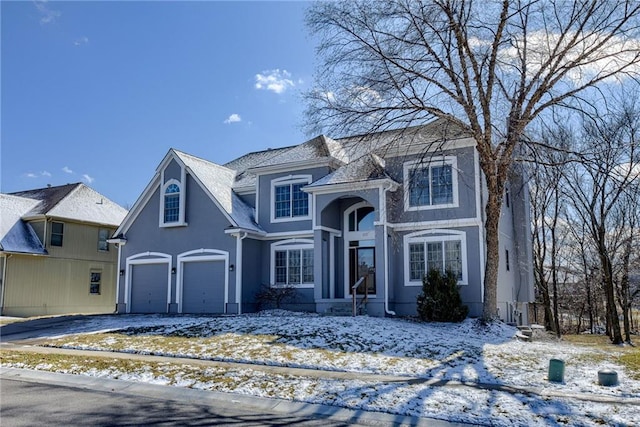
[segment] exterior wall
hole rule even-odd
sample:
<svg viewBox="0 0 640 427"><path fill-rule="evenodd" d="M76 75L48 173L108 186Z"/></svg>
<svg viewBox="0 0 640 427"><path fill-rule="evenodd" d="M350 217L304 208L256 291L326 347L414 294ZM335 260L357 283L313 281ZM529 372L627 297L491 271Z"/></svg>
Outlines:
<svg viewBox="0 0 640 427"><path fill-rule="evenodd" d="M260 290L262 285L267 285L269 282L264 280L263 271L263 249L262 251L263 242L245 237L242 244L242 255L243 259L242 264L243 269L242 282L242 313L257 311L257 305L255 302L255 296Z"/></svg>
<svg viewBox="0 0 640 427"><path fill-rule="evenodd" d="M32 228L40 240L40 241L44 246L45 238L44 236L45 232L45 221L30 221L29 223Z"/></svg>
<svg viewBox="0 0 640 427"><path fill-rule="evenodd" d="M422 210L405 211L405 199L409 196L404 187L404 163L422 159L421 155L386 158L386 171L393 179L402 184L398 191L391 193L391 197L388 203L388 222L397 223L435 221L451 220L476 217L477 208L476 203L476 181L475 147L467 147L438 153L433 155L434 158L445 156L455 156L457 163L458 207L426 209ZM428 157L423 158L428 162Z"/></svg>
<svg viewBox="0 0 640 427"><path fill-rule="evenodd" d="M110 234L115 231L115 227L102 226L69 222L62 219L54 220L64 224L63 235L63 246L50 246L51 220L48 221L45 243L49 256L37 256L13 254L7 255L7 264L2 315L27 316L72 313L112 313L115 307L115 275L117 259L117 249L111 244L108 251L98 251L98 234L100 229L108 229ZM101 272L100 295L89 293L91 270ZM36 228L45 231L44 222L40 221Z"/></svg>
<svg viewBox="0 0 640 427"><path fill-rule="evenodd" d="M236 238L223 232L231 225L229 221L191 176L187 174L185 211L187 222L187 226L165 227L159 227L160 203L159 187L156 189L131 226L126 232L127 243L121 247L120 269L126 273L118 278L118 311L123 312L127 310L125 303L125 287L127 279L126 264L126 259L131 256L147 252L155 252L170 255L170 268L176 268L178 264L177 256L189 251L201 249L213 249L227 252L229 264L235 264L236 256ZM235 295L236 271L228 271L228 305L236 305L236 308L227 307L228 311L237 309L237 303ZM177 274L171 274L169 310L173 312L177 311Z"/></svg>
<svg viewBox="0 0 640 427"><path fill-rule="evenodd" d="M405 275L405 264L404 237L417 230L393 232L389 240L389 256L392 261L390 264L389 285L392 295L392 309L399 315L417 315L417 297L421 290L421 286L408 286L404 283L408 281ZM479 256L481 243L479 235L479 229L476 225L471 227L450 228L446 230L464 232L466 243L467 283L459 287L463 303L469 307L469 316L473 317L482 315L482 275L481 260Z"/></svg>
<svg viewBox="0 0 640 427"><path fill-rule="evenodd" d="M287 232L305 230L312 230L312 220L295 220L279 222L271 222L271 211L273 202L271 198L271 183L274 179L300 175L311 175L312 182L328 174L331 170L327 167L291 171L272 174L259 175L258 180L257 207L258 223L267 233ZM310 195L310 214L312 213L313 205Z"/></svg>
<svg viewBox="0 0 640 427"><path fill-rule="evenodd" d="M11 254L7 262L3 315L14 316L29 316L72 313L112 313L115 309L115 289L116 269L115 262L108 262L72 259L63 260L44 256L27 256ZM99 295L89 293L91 270L101 271L102 275Z"/></svg>
<svg viewBox="0 0 640 427"><path fill-rule="evenodd" d="M98 250L98 234L100 229L109 229L109 236L115 231L116 227L104 227L70 222L56 219L47 223L47 231L46 248L51 258L90 260L117 263L117 252L113 245L108 245L109 251L102 251ZM51 222L61 222L64 224L63 233L63 242L62 246L51 246Z"/></svg>

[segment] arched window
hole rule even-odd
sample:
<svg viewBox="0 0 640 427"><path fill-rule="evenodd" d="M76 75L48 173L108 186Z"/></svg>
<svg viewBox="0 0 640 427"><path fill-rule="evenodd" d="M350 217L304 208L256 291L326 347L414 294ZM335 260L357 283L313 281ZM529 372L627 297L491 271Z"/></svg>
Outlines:
<svg viewBox="0 0 640 427"><path fill-rule="evenodd" d="M164 223L172 223L180 221L180 188L178 184L172 183L165 188L164 195Z"/></svg>
<svg viewBox="0 0 640 427"><path fill-rule="evenodd" d="M374 230L374 223L375 215L374 208L369 206L360 207L349 214L348 219L349 227L348 231L354 232L357 231L369 231Z"/></svg>

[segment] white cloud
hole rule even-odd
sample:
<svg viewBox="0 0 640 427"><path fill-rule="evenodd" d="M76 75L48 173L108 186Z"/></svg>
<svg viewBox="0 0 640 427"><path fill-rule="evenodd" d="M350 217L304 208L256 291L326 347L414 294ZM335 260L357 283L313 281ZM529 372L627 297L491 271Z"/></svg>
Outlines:
<svg viewBox="0 0 640 427"><path fill-rule="evenodd" d="M289 88L295 87L295 83L291 78L291 74L285 70L276 69L264 71L255 75L255 88L260 90L262 89L271 91L277 94L281 94Z"/></svg>
<svg viewBox="0 0 640 427"><path fill-rule="evenodd" d="M47 24L55 22L55 20L61 16L61 11L49 9L48 4L48 0L34 0L33 4L34 4L41 16L40 21L41 24Z"/></svg>
<svg viewBox="0 0 640 427"><path fill-rule="evenodd" d="M94 180L95 179L87 174L82 174L83 178L86 183L91 184Z"/></svg>
<svg viewBox="0 0 640 427"><path fill-rule="evenodd" d="M72 43L76 46L81 46L86 45L90 42L89 41L88 37L84 36L81 37L77 39Z"/></svg>
<svg viewBox="0 0 640 427"><path fill-rule="evenodd" d="M233 113L225 120L224 121L225 124L236 123L241 122L242 120L239 114Z"/></svg>
<svg viewBox="0 0 640 427"><path fill-rule="evenodd" d="M51 173L45 170L40 173L41 176L47 177L51 177L52 175Z"/></svg>
<svg viewBox="0 0 640 427"><path fill-rule="evenodd" d="M27 173L24 175L28 178L37 178L38 176L37 174L31 173Z"/></svg>
<svg viewBox="0 0 640 427"><path fill-rule="evenodd" d="M73 174L73 170L71 170L68 166L64 166L62 169L62 171L69 174Z"/></svg>

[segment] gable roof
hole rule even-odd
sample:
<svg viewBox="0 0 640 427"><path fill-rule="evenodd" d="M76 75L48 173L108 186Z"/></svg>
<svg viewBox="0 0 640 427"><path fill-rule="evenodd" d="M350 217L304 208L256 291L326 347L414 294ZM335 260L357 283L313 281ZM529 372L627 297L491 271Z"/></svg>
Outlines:
<svg viewBox="0 0 640 427"><path fill-rule="evenodd" d="M264 232L256 223L254 209L242 201L237 194L233 193L233 187L236 175L236 171L174 149L171 149L182 162L191 174L218 203L221 208L231 220L232 224L240 228L258 232Z"/></svg>
<svg viewBox="0 0 640 427"><path fill-rule="evenodd" d="M11 195L38 201L31 210L23 215L24 218L40 216L45 216L110 226L119 226L128 211L91 188L82 183L75 183L60 186L50 187L11 193Z"/></svg>
<svg viewBox="0 0 640 427"><path fill-rule="evenodd" d="M385 171L385 164L384 160L375 154L369 153L350 163L343 166L331 173L307 186L307 188L311 188L335 184L342 184L378 180L390 180L395 182Z"/></svg>
<svg viewBox="0 0 640 427"><path fill-rule="evenodd" d="M39 254L43 255L47 253L32 227L27 223L22 220L22 216L34 209L42 202L37 200L6 194L0 194L0 236L0 250L7 252L20 253Z"/></svg>
<svg viewBox="0 0 640 427"><path fill-rule="evenodd" d="M316 162L320 160L334 160L341 163L345 162L347 158L341 143L322 135L316 137L259 163L252 166L249 170L255 170L282 165L283 168L295 163Z"/></svg>

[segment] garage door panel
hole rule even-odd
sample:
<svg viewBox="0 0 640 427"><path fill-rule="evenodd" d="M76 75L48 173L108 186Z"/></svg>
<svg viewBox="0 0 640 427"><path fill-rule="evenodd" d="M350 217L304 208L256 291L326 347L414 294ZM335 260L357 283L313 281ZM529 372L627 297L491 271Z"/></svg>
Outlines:
<svg viewBox="0 0 640 427"><path fill-rule="evenodd" d="M203 261L183 263L182 308L182 313L224 313L225 271L225 261Z"/></svg>
<svg viewBox="0 0 640 427"><path fill-rule="evenodd" d="M131 291L131 313L167 313L167 304L168 264L145 264L132 266Z"/></svg>

